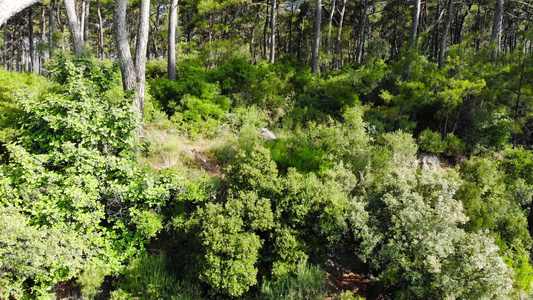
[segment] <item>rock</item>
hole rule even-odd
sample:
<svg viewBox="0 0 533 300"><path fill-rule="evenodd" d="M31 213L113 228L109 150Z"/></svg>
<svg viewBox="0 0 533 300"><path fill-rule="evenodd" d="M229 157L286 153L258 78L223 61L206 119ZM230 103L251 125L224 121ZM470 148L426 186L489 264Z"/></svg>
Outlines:
<svg viewBox="0 0 533 300"><path fill-rule="evenodd" d="M275 134L267 129L262 127L261 129L260 127L260 135L265 137L270 140L276 140L277 138Z"/></svg>
<svg viewBox="0 0 533 300"><path fill-rule="evenodd" d="M439 159L438 155L434 154L426 153L424 153L420 155L420 159L421 163L423 169L430 170L435 170L440 169L441 165L440 159Z"/></svg>

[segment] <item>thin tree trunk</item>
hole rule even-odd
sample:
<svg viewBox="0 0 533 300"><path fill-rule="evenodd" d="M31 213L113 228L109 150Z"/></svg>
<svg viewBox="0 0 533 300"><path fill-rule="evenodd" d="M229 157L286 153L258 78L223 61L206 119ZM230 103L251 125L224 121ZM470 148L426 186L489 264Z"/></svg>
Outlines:
<svg viewBox="0 0 533 300"><path fill-rule="evenodd" d="M177 20L178 0L172 0L171 3L169 17L168 40L168 71L168 79L172 81L176 81L176 36Z"/></svg>
<svg viewBox="0 0 533 300"><path fill-rule="evenodd" d="M359 26L359 35L358 44L357 57L356 59L357 63L361 63L363 54L364 44L365 43L364 39L365 35L366 17L368 4L368 0L365 0L364 4L363 13L361 17L360 23Z"/></svg>
<svg viewBox="0 0 533 300"><path fill-rule="evenodd" d="M3 49L4 49L3 65L5 70L8 70L8 62L9 58L8 51L8 25L7 21L4 25L4 42Z"/></svg>
<svg viewBox="0 0 533 300"><path fill-rule="evenodd" d="M64 4L68 21L70 31L74 48L74 52L76 57L80 57L83 51L83 39L80 24L76 13L74 0L63 0Z"/></svg>
<svg viewBox="0 0 533 300"><path fill-rule="evenodd" d="M28 11L28 21L29 41L29 54L30 62L28 70L30 72L34 72L35 62L35 48L34 44L33 23L33 7L30 7Z"/></svg>
<svg viewBox="0 0 533 300"><path fill-rule="evenodd" d="M295 4L295 0L291 0L291 11L289 19L289 24L288 43L288 47L287 52L290 54L292 50L292 33L294 10Z"/></svg>
<svg viewBox="0 0 533 300"><path fill-rule="evenodd" d="M271 9L271 21L270 42L270 55L269 62L274 64L275 60L275 52L276 48L275 39L276 19L276 0L272 0Z"/></svg>
<svg viewBox="0 0 533 300"><path fill-rule="evenodd" d="M149 16L150 0L142 0L139 18L139 26L138 30L136 50L135 55L135 67L138 89L135 106L138 108L142 116L144 112L145 86L145 74L147 55L148 34L149 28Z"/></svg>
<svg viewBox="0 0 533 300"><path fill-rule="evenodd" d="M345 11L347 0L343 0L343 1L340 14L339 27L337 36L336 47L336 52L338 56L339 60L338 61L338 68L342 68L343 64L343 55L341 46L342 40L342 32L344 19Z"/></svg>
<svg viewBox="0 0 533 300"><path fill-rule="evenodd" d="M445 25L444 30L442 36L439 55L438 63L439 69L443 68L444 61L444 57L446 45L446 41L449 30L450 30L453 13L453 10L454 0L449 0L447 16Z"/></svg>
<svg viewBox="0 0 533 300"><path fill-rule="evenodd" d="M267 53L269 53L268 40L268 31L269 15L269 11L270 7L268 6L267 5L267 10L265 18L264 30L264 34L263 38L264 42L263 55L266 59Z"/></svg>
<svg viewBox="0 0 533 300"><path fill-rule="evenodd" d="M419 21L421 8L421 0L415 0L415 4L413 17L413 21L411 33L410 42L410 49L412 49L416 43L418 30Z"/></svg>
<svg viewBox="0 0 533 300"><path fill-rule="evenodd" d="M316 6L315 27L315 31L313 47L312 56L312 72L313 74L318 75L319 71L319 50L320 46L321 26L321 4L322 6L321 0L316 0Z"/></svg>
<svg viewBox="0 0 533 300"><path fill-rule="evenodd" d="M84 19L84 23L82 28L81 26L81 30L83 30L83 40L86 42L88 42L89 29L89 24L90 6L90 0L83 0L87 3L85 4Z"/></svg>
<svg viewBox="0 0 533 300"><path fill-rule="evenodd" d="M496 8L494 14L493 26L492 30L491 43L492 47L491 54L491 59L495 59L499 54L500 49L501 37L503 17L503 0L497 0Z"/></svg>
<svg viewBox="0 0 533 300"><path fill-rule="evenodd" d="M55 0L51 0L50 2L49 19L49 57L51 57L53 52L54 43L53 38L55 30L55 22L54 18L55 4Z"/></svg>
<svg viewBox="0 0 533 300"><path fill-rule="evenodd" d="M326 43L327 50L328 56L330 55L332 51L331 46L331 37L333 18L336 7L336 0L332 0L331 9L328 21L328 31Z"/></svg>
<svg viewBox="0 0 533 300"><path fill-rule="evenodd" d="M135 88L136 77L134 65L130 50L128 39L128 34L126 26L126 18L127 0L115 0L114 13L114 25L117 48L118 62L120 66L121 70L123 87L125 91L131 91Z"/></svg>
<svg viewBox="0 0 533 300"><path fill-rule="evenodd" d="M43 5L41 9L41 43L44 43L46 36L46 7ZM45 59L45 53L44 51L40 51L39 56L39 74L42 74L42 66Z"/></svg>
<svg viewBox="0 0 533 300"><path fill-rule="evenodd" d="M105 59L104 41L103 28L103 23L101 13L100 0L98 0L98 4L97 11L99 24L98 39L98 47L101 59Z"/></svg>

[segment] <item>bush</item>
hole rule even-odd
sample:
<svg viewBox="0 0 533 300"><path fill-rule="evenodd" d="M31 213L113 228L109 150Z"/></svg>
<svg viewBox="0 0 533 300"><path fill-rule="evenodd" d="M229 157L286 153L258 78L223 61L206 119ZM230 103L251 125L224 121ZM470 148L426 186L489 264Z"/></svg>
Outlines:
<svg viewBox="0 0 533 300"><path fill-rule="evenodd" d="M326 273L320 269L320 267L307 264L305 260L302 260L298 265L294 273L289 276L274 281L264 280L261 287L261 299L324 299L327 295L326 280Z"/></svg>
<svg viewBox="0 0 533 300"><path fill-rule="evenodd" d="M135 298L140 299L166 299L185 300L202 299L202 294L201 290L198 286L185 282L179 282L174 275L167 270L167 260L165 254L161 254L156 256L143 256L131 262L124 272L123 277L117 282L117 290L111 293L111 299L131 299Z"/></svg>
<svg viewBox="0 0 533 300"><path fill-rule="evenodd" d="M418 140L419 145L421 150L437 154L443 153L446 149L447 146L445 141L442 140L440 133L429 130L431 129L426 129L419 135Z"/></svg>

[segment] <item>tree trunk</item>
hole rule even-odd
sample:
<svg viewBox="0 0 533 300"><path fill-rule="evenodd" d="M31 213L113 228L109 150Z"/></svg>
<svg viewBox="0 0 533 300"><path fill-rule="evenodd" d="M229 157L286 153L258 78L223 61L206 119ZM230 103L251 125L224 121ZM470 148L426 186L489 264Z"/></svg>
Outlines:
<svg viewBox="0 0 533 300"><path fill-rule="evenodd" d="M4 51L3 61L3 65L5 70L8 70L8 62L9 58L8 51L8 27L7 21L4 25L4 43L3 47Z"/></svg>
<svg viewBox="0 0 533 300"><path fill-rule="evenodd" d="M326 43L327 51L328 54L331 54L332 51L331 46L331 37L333 18L336 7L336 0L332 0L331 9L328 21L328 31Z"/></svg>
<svg viewBox="0 0 533 300"><path fill-rule="evenodd" d="M493 26L492 30L491 43L492 47L491 54L491 59L495 59L499 54L500 49L501 37L503 17L503 0L497 0L496 8L494 14Z"/></svg>
<svg viewBox="0 0 533 300"><path fill-rule="evenodd" d="M338 68L342 68L343 64L343 58L341 45L342 39L342 32L344 19L345 11L347 0L343 0L343 1L340 14L339 27L337 36L336 47L336 52L338 56Z"/></svg>
<svg viewBox="0 0 533 300"><path fill-rule="evenodd" d="M74 0L63 0L66 12L69 27L71 35L74 48L74 52L76 57L80 57L83 51L83 45L82 34L80 24L76 13Z"/></svg>
<svg viewBox="0 0 533 300"><path fill-rule="evenodd" d="M83 41L88 42L89 28L89 22L90 4L90 0L84 0L85 4L84 19L83 27L81 27L81 30L83 30Z"/></svg>
<svg viewBox="0 0 533 300"><path fill-rule="evenodd" d="M98 4L97 11L99 24L98 37L98 46L100 57L101 59L105 59L104 41L103 30L103 23L101 13L100 0L98 0Z"/></svg>
<svg viewBox="0 0 533 300"><path fill-rule="evenodd" d="M287 52L290 54L292 51L292 33L294 10L295 4L295 0L291 0L291 10L289 20L289 24L288 43L288 47Z"/></svg>
<svg viewBox="0 0 533 300"><path fill-rule="evenodd" d="M40 0L2 0L4 1L0 1L0 26L6 23L7 20L17 13L34 4L38 2L40 2Z"/></svg>
<svg viewBox="0 0 533 300"><path fill-rule="evenodd" d="M276 47L275 40L276 18L276 4L277 0L272 0L271 9L271 18L270 45L270 55L269 62L274 64L275 60L275 51Z"/></svg>
<svg viewBox="0 0 533 300"><path fill-rule="evenodd" d="M268 38L268 31L269 15L269 11L270 7L268 6L267 5L267 10L265 18L264 30L263 34L264 32L263 38L264 42L263 55L265 59L267 55L268 52L269 54L269 50L268 43L269 45Z"/></svg>
<svg viewBox="0 0 533 300"><path fill-rule="evenodd" d="M358 44L357 57L356 59L357 63L361 63L363 54L364 44L365 31L366 21L366 17L368 4L368 0L365 0L364 3L363 14L362 14L359 26L359 32Z"/></svg>
<svg viewBox="0 0 533 300"><path fill-rule="evenodd" d="M41 9L41 42L44 43L46 36L46 9L44 5L43 5ZM45 52L40 50L39 55L39 66L38 73L42 75L42 66L44 62L45 58Z"/></svg>
<svg viewBox="0 0 533 300"><path fill-rule="evenodd" d="M312 73L316 75L318 75L319 71L319 50L320 46L321 24L321 4L322 6L321 0L316 0L316 7L315 26L315 30L313 46L312 53Z"/></svg>
<svg viewBox="0 0 533 300"><path fill-rule="evenodd" d="M176 36L177 20L178 0L172 0L171 3L169 17L168 40L168 48L169 46L168 55L168 79L172 81L176 81Z"/></svg>
<svg viewBox="0 0 533 300"><path fill-rule="evenodd" d="M149 26L150 0L141 0L141 6L139 18L139 24L135 56L135 63L136 79L138 86L138 90L135 105L139 110L142 116L144 112L145 86L145 73L147 56L147 52L148 36Z"/></svg>
<svg viewBox="0 0 533 300"><path fill-rule="evenodd" d="M55 5L55 0L51 0L50 2L49 19L49 57L51 57L52 56L54 44L53 37L55 30L55 21L54 17Z"/></svg>
<svg viewBox="0 0 533 300"><path fill-rule="evenodd" d="M114 25L117 48L118 62L121 69L123 87L125 91L131 91L135 88L136 77L135 70L128 40L128 33L126 27L126 18L127 0L116 0L114 8Z"/></svg>
<svg viewBox="0 0 533 300"><path fill-rule="evenodd" d="M449 0L447 16L445 25L444 30L442 36L439 55L438 63L439 69L443 68L444 61L444 57L446 45L446 41L449 30L450 30L453 13L453 10L454 0Z"/></svg>
<svg viewBox="0 0 533 300"><path fill-rule="evenodd" d="M421 0L415 0L415 4L413 17L413 21L411 34L410 41L410 49L411 49L415 46L417 38L418 28L420 15L421 5Z"/></svg>
<svg viewBox="0 0 533 300"><path fill-rule="evenodd" d="M29 72L33 72L34 71L35 63L35 49L34 44L33 23L33 7L30 7L28 11L28 22L29 42L29 54L30 62L28 70Z"/></svg>

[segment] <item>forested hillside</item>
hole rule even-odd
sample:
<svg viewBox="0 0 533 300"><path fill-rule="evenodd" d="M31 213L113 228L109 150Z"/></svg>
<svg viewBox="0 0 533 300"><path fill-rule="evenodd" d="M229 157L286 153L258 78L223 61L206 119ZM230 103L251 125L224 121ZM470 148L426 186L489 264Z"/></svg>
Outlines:
<svg viewBox="0 0 533 300"><path fill-rule="evenodd" d="M530 299L533 280L533 2L529 0L390 0L130 0L0 0L0 299Z"/></svg>

